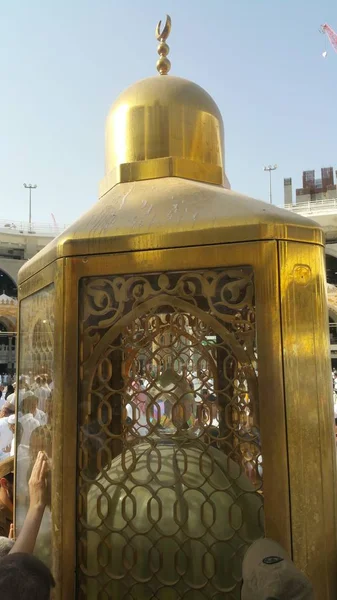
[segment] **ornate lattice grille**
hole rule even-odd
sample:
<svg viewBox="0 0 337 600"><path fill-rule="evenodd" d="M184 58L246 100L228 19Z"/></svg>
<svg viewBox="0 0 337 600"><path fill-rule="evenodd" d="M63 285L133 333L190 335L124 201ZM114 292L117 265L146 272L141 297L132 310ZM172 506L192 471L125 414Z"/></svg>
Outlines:
<svg viewBox="0 0 337 600"><path fill-rule="evenodd" d="M81 343L78 479L78 590L80 598L106 600L111 597L133 599L240 599L242 556L248 545L263 534L262 458L260 453L253 272L249 267L197 272L85 278L81 284Z"/></svg>

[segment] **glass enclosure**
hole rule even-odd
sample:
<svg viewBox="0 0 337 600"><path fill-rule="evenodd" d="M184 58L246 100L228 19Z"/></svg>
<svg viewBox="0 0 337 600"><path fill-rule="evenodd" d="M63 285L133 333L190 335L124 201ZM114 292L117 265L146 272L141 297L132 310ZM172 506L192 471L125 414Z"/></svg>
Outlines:
<svg viewBox="0 0 337 600"><path fill-rule="evenodd" d="M93 600L115 598L202 599L240 599L242 556L248 544L263 535L263 469L260 442L253 269L248 267L215 270L85 278L80 285L80 374L78 480L78 597Z"/></svg>
<svg viewBox="0 0 337 600"><path fill-rule="evenodd" d="M29 503L28 483L31 471L39 451L43 450L47 453L51 467L52 459L52 421L53 370L54 350L54 286L51 285L22 300L20 310L20 336L18 405L19 409L16 429L16 530L18 534L25 518ZM51 514L49 501L44 516L34 552L50 566L51 562Z"/></svg>

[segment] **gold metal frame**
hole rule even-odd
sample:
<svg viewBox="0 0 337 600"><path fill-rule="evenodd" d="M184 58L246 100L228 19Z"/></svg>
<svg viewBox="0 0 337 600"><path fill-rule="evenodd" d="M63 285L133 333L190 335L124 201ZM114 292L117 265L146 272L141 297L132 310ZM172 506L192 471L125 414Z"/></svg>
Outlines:
<svg viewBox="0 0 337 600"><path fill-rule="evenodd" d="M27 298L49 286L50 284L54 283L55 273L57 267L56 263L52 263L33 277L26 281L18 287L18 306L17 337L18 342L16 348L16 357L17 371L16 388L19 389L19 376L21 344L20 342L21 338L21 302L26 298ZM17 471L16 458L15 456L14 467L14 497L16 497L16 481ZM16 512L14 509L13 517L14 531L16 530ZM19 411L18 402L18 398L16 398L15 410L17 416Z"/></svg>
<svg viewBox="0 0 337 600"><path fill-rule="evenodd" d="M288 448L293 557L297 565L309 575L318 597L331 600L336 597L336 532L333 523L336 518L336 470L335 439L333 428L333 411L329 341L328 334L328 317L325 276L325 257L323 248L293 242L289 243L279 242L282 315L282 333L284 352L284 371Z"/></svg>
<svg viewBox="0 0 337 600"><path fill-rule="evenodd" d="M305 490L309 495L310 509L307 514L312 518L311 496L319 510L324 506L326 511L324 523L311 524L313 535L303 539L304 531L309 524L305 522L299 492L299 479L305 456L301 456L297 441L295 421L300 399L292 400L298 385L294 377L294 355L283 354L283 348L288 348L296 311L304 333L307 326L298 311L306 311L306 318L316 318L318 330L309 335L306 347L309 353L308 374L312 368L316 375L310 375L304 383L307 395L310 391L318 396L326 374L324 401L329 397L326 348L324 296L322 275L323 247L298 243L279 242L273 240L222 245L122 253L59 259L20 285L20 300L55 280L56 300L55 329L59 332L55 342L55 394L57 409L54 422L55 446L62 439L55 457L52 506L54 539L54 574L58 584L55 599L75 597L76 541L76 466L77 444L78 350L78 287L81 278L102 275L150 273L160 271L188 270L250 265L253 269L255 281L261 432L264 463L265 528L267 535L279 541L294 557L299 566L307 570L314 579L315 589L324 589L326 593L321 597L327 600L334 596L328 594L335 590L335 583L324 569L317 569L313 546L308 560L309 542L319 539L318 528L326 530L320 539L329 546L331 561L336 559L336 545L332 520L335 501L334 481L328 478L332 471L331 456L320 450L320 441L316 443L309 461L322 459L328 475L321 485L322 464L305 473ZM311 317L306 294L294 296L290 283L291 277L306 278L305 271L296 267L311 264L314 285L313 292L323 294L320 303L313 297L311 309L317 304L316 313ZM322 405L317 418L322 435L333 436L326 408ZM322 352L320 371L321 381L317 381L314 350L319 348ZM317 419L307 427L306 435L316 436ZM296 361L305 356L299 347ZM307 280L299 289L306 290ZM327 553L325 549L324 558L325 569Z"/></svg>
<svg viewBox="0 0 337 600"><path fill-rule="evenodd" d="M68 544L71 537L69 523L73 526L75 522L76 492L75 478L76 466L76 420L74 424L68 420L67 407L62 401L62 395L67 386L73 386L74 394L71 393L73 405L76 397L76 377L74 382L72 371L67 370L67 357L64 352L68 345L68 333L74 343L73 359L77 358L77 346L76 342L77 330L76 310L73 314L75 318L68 314L65 299L65 261L61 259L53 263L19 286L19 302L53 283L55 284L55 329L58 333L54 339L54 376L55 386L54 390L53 437L53 446L52 501L51 507L52 511L53 573L58 585L57 590L73 588L68 597L74 597L74 578L75 563L71 544L71 551L67 552ZM73 333L66 325L66 320L75 325ZM73 288L76 294L76 289L69 285L68 294ZM66 511L68 519L63 517ZM70 304L72 309L77 304ZM69 373L71 381L67 382ZM18 335L20 336L20 322ZM19 347L17 360L19 360Z"/></svg>
<svg viewBox="0 0 337 600"><path fill-rule="evenodd" d="M121 164L109 173L100 184L99 191L100 196L104 195L114 186L119 183L162 178L163 177L180 177L212 184L219 185L223 185L224 176L222 168L217 165L206 165L203 163L179 157L165 157L163 158L153 159Z"/></svg>
<svg viewBox="0 0 337 600"><path fill-rule="evenodd" d="M198 268L237 266L247 264L247 256L255 274L258 342L260 350L259 363L259 386L261 425L264 455L266 527L267 534L278 539L290 550L289 500L287 457L282 375L281 338L279 296L277 270L277 243L272 241L263 244L255 243L207 247L196 253L195 249L177 249L69 259L58 261L55 277L59 276L61 285L57 286L57 309L55 328L60 332L55 353L55 380L61 378L62 389L55 389L55 397L61 399L54 423L54 435L64 440L55 464L54 488L60 495L53 495L52 511L55 535L54 564L54 573L58 583L58 598L71 597L74 593L74 580L76 549L76 461L77 409L76 402L78 385L77 374L78 364L77 329L78 283L83 276L154 272L158 270L168 271L176 269L187 270ZM273 439L263 434L269 427L274 418L279 424ZM20 294L31 293L34 277ZM274 464L278 464L278 478L276 483L273 476ZM265 264L270 266L267 274L265 268ZM268 361L268 369L262 366ZM41 282L42 271L38 276ZM61 274L64 268L63 281Z"/></svg>

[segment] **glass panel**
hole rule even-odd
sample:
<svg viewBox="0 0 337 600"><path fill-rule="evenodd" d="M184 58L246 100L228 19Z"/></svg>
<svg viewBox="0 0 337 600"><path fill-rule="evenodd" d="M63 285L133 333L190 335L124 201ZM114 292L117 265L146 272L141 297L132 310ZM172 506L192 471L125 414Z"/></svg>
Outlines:
<svg viewBox="0 0 337 600"><path fill-rule="evenodd" d="M79 414L78 586L80 598L96 599L121 598L201 598L240 599L242 556L248 545L263 534L262 461L260 447L253 271L250 267L211 271L84 279L81 284L81 399Z"/></svg>
<svg viewBox="0 0 337 600"><path fill-rule="evenodd" d="M51 425L53 382L54 336L54 286L50 285L37 293L21 301L20 312L19 351L19 410L16 436L16 525L18 534L24 521L29 503L28 483L31 471L39 451L44 450L52 461L52 438ZM51 520L50 503L48 503L43 519L35 549L35 553L51 567Z"/></svg>

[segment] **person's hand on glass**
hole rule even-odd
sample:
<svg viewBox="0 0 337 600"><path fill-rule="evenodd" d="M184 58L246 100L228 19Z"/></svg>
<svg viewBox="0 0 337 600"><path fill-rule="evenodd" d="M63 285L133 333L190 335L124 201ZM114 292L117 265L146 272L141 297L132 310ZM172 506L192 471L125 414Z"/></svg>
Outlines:
<svg viewBox="0 0 337 600"><path fill-rule="evenodd" d="M29 486L30 504L23 526L13 547L9 553L25 552L26 553L33 553L35 544L40 527L44 512L48 499L48 480L47 475L49 470L48 455L44 452L40 451L34 464L28 486Z"/></svg>
<svg viewBox="0 0 337 600"><path fill-rule="evenodd" d="M13 522L10 526L8 537L8 539L14 540L14 529Z"/></svg>
<svg viewBox="0 0 337 600"><path fill-rule="evenodd" d="M46 452L40 451L37 457L30 477L29 484L30 506L41 507L45 507L47 503L47 484L48 486L47 478L48 468L49 470L48 462L48 458Z"/></svg>

